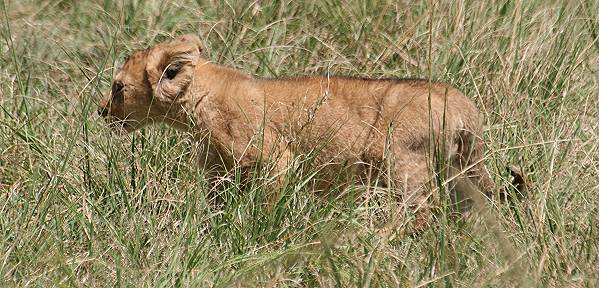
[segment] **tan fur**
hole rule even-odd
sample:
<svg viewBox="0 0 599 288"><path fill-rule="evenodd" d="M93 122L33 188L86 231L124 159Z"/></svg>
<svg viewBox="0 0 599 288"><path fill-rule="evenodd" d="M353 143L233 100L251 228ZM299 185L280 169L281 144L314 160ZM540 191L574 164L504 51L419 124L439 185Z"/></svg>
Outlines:
<svg viewBox="0 0 599 288"><path fill-rule="evenodd" d="M121 81L125 87L122 92L108 93L100 103L100 112L114 125L132 131L152 122L166 122L179 129L190 131L204 144L204 153L210 166L251 168L259 161L272 164L272 175L283 174L286 168L300 161L308 154L318 155L315 167L323 168L320 178L333 181L341 174L363 182L371 181L374 175L384 178L384 184L391 185L399 198L425 214L415 226L426 226L429 222L427 188L436 164L450 165L460 171L461 177L468 177L484 192L494 191L494 186L482 162L481 121L478 111L471 101L456 89L448 85L421 80L378 80L331 77L306 77L283 79L257 79L245 73L211 63L201 56L202 46L196 36L185 36L172 42L160 44L132 55L114 78L115 83ZM182 67L173 79L166 78L168 66Z"/></svg>

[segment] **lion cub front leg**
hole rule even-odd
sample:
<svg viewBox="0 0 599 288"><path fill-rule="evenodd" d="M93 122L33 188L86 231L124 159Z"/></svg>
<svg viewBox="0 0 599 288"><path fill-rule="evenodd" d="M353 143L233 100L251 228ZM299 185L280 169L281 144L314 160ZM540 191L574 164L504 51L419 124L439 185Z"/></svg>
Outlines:
<svg viewBox="0 0 599 288"><path fill-rule="evenodd" d="M279 134L271 129L265 129L264 134L262 157L269 163L268 167L269 169L267 174L270 181L267 190L266 204L269 211L273 211L273 210L281 199L281 192L284 187L286 176L289 168L293 166L293 157L289 147L287 144Z"/></svg>
<svg viewBox="0 0 599 288"><path fill-rule="evenodd" d="M267 207L269 211L273 211L277 205L281 198L281 193L284 188L286 176L288 170L292 165L292 156L288 149L284 149L273 161L272 168L269 172L269 178L274 178L268 188L266 200L267 200Z"/></svg>
<svg viewBox="0 0 599 288"><path fill-rule="evenodd" d="M261 177L265 180L266 192L265 202L260 204L265 205L271 212L280 200L280 195L284 185L287 172L292 165L293 158L290 150L285 143L281 139L280 135L271 129L265 129L263 133L263 138L250 144L252 147L245 148L244 155L238 164L246 178L251 177L254 172L258 172Z"/></svg>
<svg viewBox="0 0 599 288"><path fill-rule="evenodd" d="M386 177L390 177L392 188L399 195L399 210L394 212L389 222L379 229L379 235L385 239L394 238L395 235L400 239L410 235L417 234L425 230L432 224L433 218L430 203L430 191L429 187L431 179L428 169L426 155L423 153L404 152L396 154L390 164L390 174Z"/></svg>

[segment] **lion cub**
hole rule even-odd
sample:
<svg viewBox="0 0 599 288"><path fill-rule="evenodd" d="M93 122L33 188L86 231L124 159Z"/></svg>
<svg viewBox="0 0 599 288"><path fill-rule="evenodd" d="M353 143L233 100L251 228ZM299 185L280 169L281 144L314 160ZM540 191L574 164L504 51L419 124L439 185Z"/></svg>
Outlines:
<svg viewBox="0 0 599 288"><path fill-rule="evenodd" d="M284 175L285 170L311 155L325 185L317 186L327 188L326 182L353 181L371 182L375 178L392 190L401 201L417 213L415 227L423 227L429 224L430 214L428 200L434 167L450 167L435 170L446 171L447 179L464 179L486 193L494 192L495 187L483 163L483 146L481 140L481 121L478 110L469 99L456 89L445 84L419 80L379 80L332 77L303 77L283 79L259 79L242 72L214 64L202 57L202 46L198 37L187 35L171 42L163 43L131 55L114 78L111 91L101 101L98 112L114 126L130 132L151 123L165 122L178 129L192 132L198 140L204 142L204 154L209 165L249 169L259 162L269 163L271 175ZM455 191L453 196L459 198L465 191Z"/></svg>

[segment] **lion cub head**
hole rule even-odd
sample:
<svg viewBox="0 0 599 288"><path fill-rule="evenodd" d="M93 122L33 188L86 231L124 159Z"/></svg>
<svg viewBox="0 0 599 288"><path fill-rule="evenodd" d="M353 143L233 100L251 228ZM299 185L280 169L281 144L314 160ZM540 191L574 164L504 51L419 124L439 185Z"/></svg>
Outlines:
<svg viewBox="0 0 599 288"><path fill-rule="evenodd" d="M198 62L202 48L201 41L194 35L185 35L171 42L159 44L151 48L137 52L128 57L121 69L117 73L113 79L111 90L101 98L98 112L112 127L130 132L154 122L168 122L176 126L184 123L178 123L180 118L173 106L181 96L183 96L189 87L193 78L194 68Z"/></svg>

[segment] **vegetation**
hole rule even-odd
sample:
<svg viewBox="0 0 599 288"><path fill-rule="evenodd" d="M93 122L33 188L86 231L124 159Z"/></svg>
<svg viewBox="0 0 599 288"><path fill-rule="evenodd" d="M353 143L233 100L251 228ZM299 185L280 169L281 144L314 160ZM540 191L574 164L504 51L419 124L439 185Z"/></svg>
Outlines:
<svg viewBox="0 0 599 288"><path fill-rule="evenodd" d="M599 287L599 104L599 2L591 0L471 1L344 1L338 0L278 1L151 1L1 0L0 84L0 286L46 286L320 287ZM206 44L206 57L221 64L249 71L257 76L272 77L312 74L383 78L430 78L453 84L474 100L488 122L484 137L488 167L499 187L510 182L504 166L518 163L528 175L530 189L524 201L508 204L490 201L487 216L453 220L440 208L432 228L414 237L382 239L369 219L379 211L395 207L348 197L316 197L303 182L308 176L292 176L272 214L262 206L267 179L258 174L250 186L240 188L238 175L230 172L217 187L205 181L190 136L159 125L124 136L115 135L95 113L100 95L109 89L111 77L128 53L185 33L198 34Z"/></svg>

